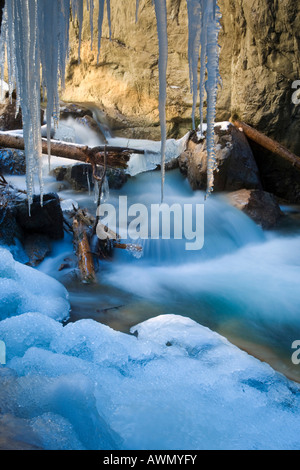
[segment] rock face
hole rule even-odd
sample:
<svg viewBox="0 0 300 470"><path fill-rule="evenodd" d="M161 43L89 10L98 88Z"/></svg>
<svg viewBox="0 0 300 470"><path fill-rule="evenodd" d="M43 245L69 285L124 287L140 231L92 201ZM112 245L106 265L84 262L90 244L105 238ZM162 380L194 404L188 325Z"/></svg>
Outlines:
<svg viewBox="0 0 300 470"><path fill-rule="evenodd" d="M23 246L24 252L21 256L23 262L31 266L38 266L52 250L51 240L58 240L64 238L63 215L58 196L55 194L48 194L44 196L44 207L40 207L40 200L39 196L35 196L31 208L32 217L29 217L28 210L28 205L26 200L20 201L8 201L6 206L2 205L0 208L0 245L15 246L19 244Z"/></svg>
<svg viewBox="0 0 300 470"><path fill-rule="evenodd" d="M22 114L19 112L16 117L16 100L13 98L11 103L8 97L2 102L0 104L0 131L15 130L23 128L22 119Z"/></svg>
<svg viewBox="0 0 300 470"><path fill-rule="evenodd" d="M219 0L222 16L220 71L223 83L218 96L217 121L228 120L231 115L236 115L241 119L280 141L293 151L300 154L300 135L298 131L300 120L300 105L292 105L293 81L300 79L300 42L298 32L300 28L300 3L294 0ZM121 135L160 139L158 108L158 44L154 11L151 0L140 0L139 20L135 24L135 2L126 2L126 8L123 0L115 0L111 2L112 30L112 41L109 41L108 26L106 21L103 29L100 61L97 66L97 29L95 23L94 51L90 48L89 14L85 13L81 60L79 66L77 51L78 27L73 25L71 38L71 59L68 71L67 84L63 98L68 101L89 102L97 103L108 115L109 124ZM191 126L191 111L192 99L189 86L188 49L188 25L186 4L185 0L167 0L168 13L169 59L167 78L168 88L167 115L169 137L181 137Z"/></svg>
<svg viewBox="0 0 300 470"><path fill-rule="evenodd" d="M227 129L222 130L222 127L215 127L215 134L216 154L218 169L214 174L214 191L235 191L241 189L261 189L262 187L257 166L250 147L246 138L243 133L236 129L233 125L229 125ZM187 177L193 190L206 190L207 182L207 154L206 139L202 141L198 142L196 133L194 133L188 144L187 149L179 158L179 168Z"/></svg>
<svg viewBox="0 0 300 470"><path fill-rule="evenodd" d="M270 229L276 226L283 214L278 204L276 199L272 194L259 190L239 190L231 193L227 196L231 204L242 211L264 229Z"/></svg>

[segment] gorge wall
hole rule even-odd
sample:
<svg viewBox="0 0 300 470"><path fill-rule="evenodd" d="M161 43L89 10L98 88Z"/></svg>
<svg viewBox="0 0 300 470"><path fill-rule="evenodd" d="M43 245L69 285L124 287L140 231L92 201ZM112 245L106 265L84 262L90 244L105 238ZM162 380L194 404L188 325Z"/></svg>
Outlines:
<svg viewBox="0 0 300 470"><path fill-rule="evenodd" d="M218 95L217 121L227 120L234 115L285 144L293 151L300 154L300 105L296 106L292 103L292 83L300 77L300 3L295 0L219 0L222 15L220 70L223 82ZM89 12L85 14L80 65L78 61L78 28L76 24L71 25L71 51L65 92L61 95L65 101L92 102L98 104L108 116L108 123L119 133L131 137L160 139L158 108L158 45L155 15L151 0L140 0L139 20L135 23L135 0L115 0L111 2L112 38L110 42L107 19L104 23L100 59L97 66L97 34L96 27L97 7L95 13L95 27L93 49L91 51ZM187 50L188 38L188 24L185 0L168 0L169 65L167 78L168 88L167 115L169 137L179 137L191 127L191 115L192 97L190 93Z"/></svg>

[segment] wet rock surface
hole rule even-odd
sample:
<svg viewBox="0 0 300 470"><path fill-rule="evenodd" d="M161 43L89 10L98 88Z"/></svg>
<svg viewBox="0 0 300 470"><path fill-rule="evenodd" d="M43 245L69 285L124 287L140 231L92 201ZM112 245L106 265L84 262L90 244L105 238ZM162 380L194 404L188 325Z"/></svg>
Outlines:
<svg viewBox="0 0 300 470"><path fill-rule="evenodd" d="M81 163L70 166L66 166L58 167L53 170L52 174L56 177L57 181L67 181L75 191L86 191L94 189L92 166L88 164L79 164ZM112 168L108 168L106 173L108 184L110 189L121 189L123 185L128 181L128 175L124 171L124 170Z"/></svg>
<svg viewBox="0 0 300 470"><path fill-rule="evenodd" d="M34 267L38 266L46 257L51 251L51 242L50 238L46 235L36 234L31 234L25 238L24 244L24 248L29 260L27 263L27 265Z"/></svg>
<svg viewBox="0 0 300 470"><path fill-rule="evenodd" d="M275 227L283 216L283 214L274 195L260 190L248 190L244 189L227 194L228 201L235 207L243 212L264 229L271 229Z"/></svg>
<svg viewBox="0 0 300 470"><path fill-rule="evenodd" d="M214 191L235 191L241 189L262 189L259 173L254 157L248 142L244 134L231 125L226 129L216 126L215 131L216 154L218 170L214 174ZM179 158L179 167L182 173L186 175L193 190L205 190L207 183L207 150L206 139L198 141L197 134L193 133L187 145L187 149Z"/></svg>

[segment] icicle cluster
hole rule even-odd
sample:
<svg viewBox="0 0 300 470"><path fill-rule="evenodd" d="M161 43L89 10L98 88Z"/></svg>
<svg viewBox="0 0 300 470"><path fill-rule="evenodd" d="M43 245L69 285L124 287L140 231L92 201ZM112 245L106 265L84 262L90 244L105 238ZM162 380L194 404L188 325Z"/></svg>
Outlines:
<svg viewBox="0 0 300 470"><path fill-rule="evenodd" d="M220 28L220 22L221 14L216 0L187 0L189 27L189 39L188 48L190 75L191 91L193 95L193 104L192 113L193 127L195 130L195 113L199 87L200 107L200 132L203 133L204 105L205 89L207 96L207 150L208 154L207 167L207 196L213 191L214 179L214 172L217 170L214 137L214 126L216 111L217 88L220 81L219 70L219 50L218 39ZM198 78L198 72L199 54L201 67L200 72L200 78Z"/></svg>
<svg viewBox="0 0 300 470"><path fill-rule="evenodd" d="M72 11L73 18L77 18L79 26L79 46L78 55L80 61L80 52L84 2L85 1L90 15L91 39L91 48L93 44L93 27L95 0L13 0L5 1L0 41L0 57L1 77L4 77L4 66L6 57L8 68L10 97L15 87L17 91L17 112L20 105L22 110L27 170L27 183L29 206L32 201L34 190L34 176L38 173L42 199L43 187L41 157L41 125L40 96L42 87L47 98L46 121L47 119L48 152L50 157L51 118L57 125L59 117L59 87L64 85L65 72L69 49L69 32L70 16ZM200 119L202 124L203 118L204 84L207 92L207 123L208 171L208 193L212 191L215 165L214 138L214 124L217 86L219 78L218 71L218 39L220 15L216 0L187 0L189 20L189 53L191 88L193 93L193 125L195 125L195 114L198 84L200 89ZM166 0L152 0L156 14L159 45L159 108L161 127L162 199L165 175L166 127L166 105L167 91L166 80L168 56L167 15ZM109 34L111 38L111 23L110 0L97 0L99 4L98 27L98 62L100 51L105 2L108 16ZM201 46L201 71L199 82L197 75L200 47ZM136 19L138 18L139 0L136 0ZM206 71L208 78L205 85Z"/></svg>

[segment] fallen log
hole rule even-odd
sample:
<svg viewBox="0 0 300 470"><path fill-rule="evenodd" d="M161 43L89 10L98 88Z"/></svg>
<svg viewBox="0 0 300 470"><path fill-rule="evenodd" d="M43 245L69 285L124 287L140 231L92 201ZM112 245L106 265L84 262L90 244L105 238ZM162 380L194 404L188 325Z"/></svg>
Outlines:
<svg viewBox="0 0 300 470"><path fill-rule="evenodd" d="M88 238L86 231L81 221L75 217L73 221L74 244L78 260L78 266L80 273L81 281L85 283L94 283L96 280L95 268Z"/></svg>
<svg viewBox="0 0 300 470"><path fill-rule="evenodd" d="M277 155L289 162L298 170L300 170L300 157L299 157L291 152L285 147L281 144L274 140L266 136L252 127L245 123L240 121L235 120L231 122L238 128L241 129L248 138L259 145Z"/></svg>
<svg viewBox="0 0 300 470"><path fill-rule="evenodd" d="M107 167L114 168L126 168L131 154L138 154L143 155L145 150L127 148L125 147L101 146L90 148L89 147L80 145L51 140L51 155L64 158L78 161L95 165L104 166L106 152ZM0 147L7 148L12 148L20 150L24 150L25 148L24 140L22 137L10 134L4 132L0 132ZM47 139L42 139L42 153L48 155L48 144Z"/></svg>

